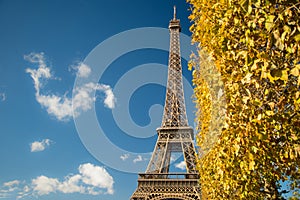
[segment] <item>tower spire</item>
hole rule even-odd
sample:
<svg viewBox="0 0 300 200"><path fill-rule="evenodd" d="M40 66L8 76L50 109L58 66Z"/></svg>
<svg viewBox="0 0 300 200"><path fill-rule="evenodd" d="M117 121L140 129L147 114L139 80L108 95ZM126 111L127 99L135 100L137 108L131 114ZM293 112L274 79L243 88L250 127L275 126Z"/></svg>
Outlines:
<svg viewBox="0 0 300 200"><path fill-rule="evenodd" d="M173 20L176 20L176 5L175 4L173 8L174 8Z"/></svg>

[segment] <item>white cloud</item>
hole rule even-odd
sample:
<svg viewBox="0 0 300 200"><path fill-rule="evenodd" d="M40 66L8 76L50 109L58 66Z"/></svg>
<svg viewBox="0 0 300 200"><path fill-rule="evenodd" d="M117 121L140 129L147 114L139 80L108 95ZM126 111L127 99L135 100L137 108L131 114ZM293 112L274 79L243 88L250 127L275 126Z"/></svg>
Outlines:
<svg viewBox="0 0 300 200"><path fill-rule="evenodd" d="M6 99L6 94L4 93L0 93L0 101L5 101Z"/></svg>
<svg viewBox="0 0 300 200"><path fill-rule="evenodd" d="M59 120L68 120L74 116L75 117L79 116L83 112L88 110L92 108L92 104L97 100L94 96L96 91L100 91L105 94L104 105L112 110L115 106L116 100L111 88L109 85L94 83L90 82L83 85L79 87L73 89L73 99L68 97L65 95L59 95L49 94L45 95L41 93L42 85L43 81L50 79L55 79L52 74L49 67L46 64L46 60L43 53L32 53L23 57L24 59L30 62L38 65L38 69L33 69L27 68L26 72L30 74L33 81L36 92L35 96L40 105L45 108L50 115L55 116ZM77 75L80 77L88 77L91 71L90 67L85 64L81 63L76 67L77 71Z"/></svg>
<svg viewBox="0 0 300 200"><path fill-rule="evenodd" d="M124 161L129 158L129 154L124 154L119 157Z"/></svg>
<svg viewBox="0 0 300 200"><path fill-rule="evenodd" d="M113 177L108 173L104 167L94 165L90 163L86 163L78 166L78 173L73 175L68 175L61 181L57 178L53 178L42 175L35 178L31 180L31 183L27 184L24 180L23 182L16 180L5 183L0 188L0 199L9 197L13 194L17 194L16 199L21 199L26 196L39 197L37 196L47 195L51 193L61 192L62 193L77 193L93 195L106 194L113 194L114 192L113 186L114 182Z"/></svg>
<svg viewBox="0 0 300 200"><path fill-rule="evenodd" d="M32 180L32 183L33 191L37 192L38 195L45 195L56 191L58 186L59 186L59 182L58 179L54 178L49 178L45 176L41 175L43 176L36 177L38 178Z"/></svg>
<svg viewBox="0 0 300 200"><path fill-rule="evenodd" d="M143 159L141 155L138 155L133 161L134 163L143 161Z"/></svg>
<svg viewBox="0 0 300 200"><path fill-rule="evenodd" d="M16 186L20 184L20 181L18 180L14 180L12 181L6 182L2 185L5 187L11 187Z"/></svg>
<svg viewBox="0 0 300 200"><path fill-rule="evenodd" d="M73 108L75 117L79 115L82 111L86 111L90 109L91 109L92 105L96 100L96 99L97 98L92 95L94 91L100 91L104 92L106 96L104 102L105 106L111 109L113 109L115 105L115 98L110 86L102 84L88 83L87 83L79 88L75 88L74 90L73 101Z"/></svg>
<svg viewBox="0 0 300 200"><path fill-rule="evenodd" d="M104 103L108 108L113 109L115 106L116 99L110 87L111 86L106 85L104 91L106 96L104 102Z"/></svg>
<svg viewBox="0 0 300 200"><path fill-rule="evenodd" d="M52 141L48 139L45 139L41 141L36 141L30 144L31 152L34 152L43 151L50 145Z"/></svg>
<svg viewBox="0 0 300 200"><path fill-rule="evenodd" d="M47 67L44 56L44 53L36 54L38 53L30 53L29 55L25 55L24 58L26 60L32 63L37 63L39 67L37 68L39 69L33 69L27 68L26 71L28 74L29 72L34 82L35 90L36 88L36 93L39 94L41 86L41 79L49 79L52 77L49 66Z"/></svg>
<svg viewBox="0 0 300 200"><path fill-rule="evenodd" d="M37 94L36 97L37 101L44 107L46 108L48 113L51 115L55 116L58 120L68 120L71 116L72 118L72 104L71 99L67 98L66 96L48 95L43 95Z"/></svg>
<svg viewBox="0 0 300 200"><path fill-rule="evenodd" d="M31 188L27 185L26 185L21 189L22 190L18 192L18 197L17 195L16 199L20 199L26 196L29 196L30 194Z"/></svg>
<svg viewBox="0 0 300 200"><path fill-rule="evenodd" d="M3 183L2 187L0 189L0 199L4 198L8 198L11 194L12 193L16 191L17 189L18 191L18 187L20 183L20 181L18 180L14 180L12 181L11 181Z"/></svg>
<svg viewBox="0 0 300 200"><path fill-rule="evenodd" d="M31 186L35 195L39 195L40 196L49 194L53 192L72 193L86 193L85 190L86 192L85 186L80 183L81 179L82 179L81 175L77 174L76 175L70 176L65 177L64 181L60 181L56 178L50 178L46 176L40 176L35 179L32 180Z"/></svg>
<svg viewBox="0 0 300 200"><path fill-rule="evenodd" d="M181 169L182 170L186 169L186 165L185 161L181 161L180 163L175 164L175 167Z"/></svg>
<svg viewBox="0 0 300 200"><path fill-rule="evenodd" d="M65 178L65 181L59 184L58 189L60 191L64 193L73 193L75 192L84 193L85 189L84 190L84 186L78 184L82 177L78 174L75 175Z"/></svg>
<svg viewBox="0 0 300 200"><path fill-rule="evenodd" d="M106 95L104 102L104 103L107 107L111 109L115 108L116 99L113 93L111 88L109 87L111 86L105 85L105 89L104 91Z"/></svg>
<svg viewBox="0 0 300 200"><path fill-rule="evenodd" d="M107 172L105 168L88 163L84 164L79 166L79 171L82 176L82 181L86 184L96 187L100 188L104 188L108 191L105 191L109 194L113 194L114 193L113 186L114 181L111 175Z"/></svg>
<svg viewBox="0 0 300 200"><path fill-rule="evenodd" d="M79 63L78 66L75 67L76 70L77 68L77 76L79 77L86 78L90 75L91 71L91 68L85 64L83 63Z"/></svg>
<svg viewBox="0 0 300 200"><path fill-rule="evenodd" d="M171 155L170 160L170 162L174 162L177 158L173 155Z"/></svg>

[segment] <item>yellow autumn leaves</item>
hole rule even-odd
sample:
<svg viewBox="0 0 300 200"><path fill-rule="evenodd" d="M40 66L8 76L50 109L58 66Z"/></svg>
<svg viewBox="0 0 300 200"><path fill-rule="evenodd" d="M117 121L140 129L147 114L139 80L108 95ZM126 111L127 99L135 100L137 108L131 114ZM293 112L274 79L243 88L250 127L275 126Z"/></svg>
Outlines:
<svg viewBox="0 0 300 200"><path fill-rule="evenodd" d="M299 1L276 0L272 1L262 0L188 0L192 7L190 18L193 23L191 27L193 42L199 42L199 51L194 55L190 65L194 67L195 100L199 108L198 116L199 130L197 143L202 148L204 153L198 162L201 178L203 199L280 199L283 194L281 185L286 182L288 192L293 193L295 198L299 198L300 164L300 79L299 75L300 67L300 5ZM227 101L216 101L219 87Z"/></svg>

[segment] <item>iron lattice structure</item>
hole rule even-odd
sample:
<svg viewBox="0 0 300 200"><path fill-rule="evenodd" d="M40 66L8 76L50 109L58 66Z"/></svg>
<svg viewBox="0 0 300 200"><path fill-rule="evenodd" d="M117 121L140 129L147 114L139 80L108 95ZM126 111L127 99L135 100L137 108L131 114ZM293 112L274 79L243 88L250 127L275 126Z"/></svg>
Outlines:
<svg viewBox="0 0 300 200"><path fill-rule="evenodd" d="M182 79L182 71L180 49L180 33L181 29L180 22L176 17L176 9L174 6L174 18L169 22L170 38L169 63L168 66L168 78L164 111L161 127L157 129L158 138L152 156L145 173L139 174L138 182L138 186L136 190L132 195L131 200L154 200L165 199L200 200L201 189L199 183L199 175L196 169L196 157L195 148L193 142L194 136L193 129L189 127L186 113ZM182 152L186 166L186 173L170 173L169 170L172 152Z"/></svg>

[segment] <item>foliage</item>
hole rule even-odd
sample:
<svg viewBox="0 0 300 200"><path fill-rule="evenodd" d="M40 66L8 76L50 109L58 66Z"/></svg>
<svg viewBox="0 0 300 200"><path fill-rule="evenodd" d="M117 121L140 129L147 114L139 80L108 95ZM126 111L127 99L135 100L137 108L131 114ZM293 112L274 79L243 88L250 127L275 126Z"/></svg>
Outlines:
<svg viewBox="0 0 300 200"><path fill-rule="evenodd" d="M193 71L194 82L197 86L194 91L196 97L201 95L201 101L197 101L198 110L197 114L198 118L196 122L198 123L198 127L199 131L205 132L207 134L198 134L196 138L198 143L205 144L201 149L201 157L208 153L218 139L220 135L225 119L225 108L226 102L224 96L224 86L220 74L216 68L210 56L204 51L199 51L198 56L193 54L191 62L189 62L189 69L191 70L194 65L198 69ZM201 67L199 67L199 63L201 63Z"/></svg>
<svg viewBox="0 0 300 200"><path fill-rule="evenodd" d="M203 198L214 199L282 199L285 192L293 193L296 199L300 189L300 108L300 80L299 76L300 68L300 3L295 0L186 0L191 4L192 12L190 19L194 22L190 28L194 42L199 42L199 49L198 56L201 62L201 56L205 51L210 55L217 70L221 74L226 100L226 119L223 129L218 129L220 136L213 148L199 160L200 180L202 187ZM210 69L211 65L201 65L200 71L196 66L198 59L194 58L191 63L194 67L194 78L196 102L200 111L198 115L199 124L198 145L202 148L207 149L206 139L215 127L211 123L215 115L212 110L213 95L205 75L200 75L205 68ZM207 148L212 148L210 143Z"/></svg>

